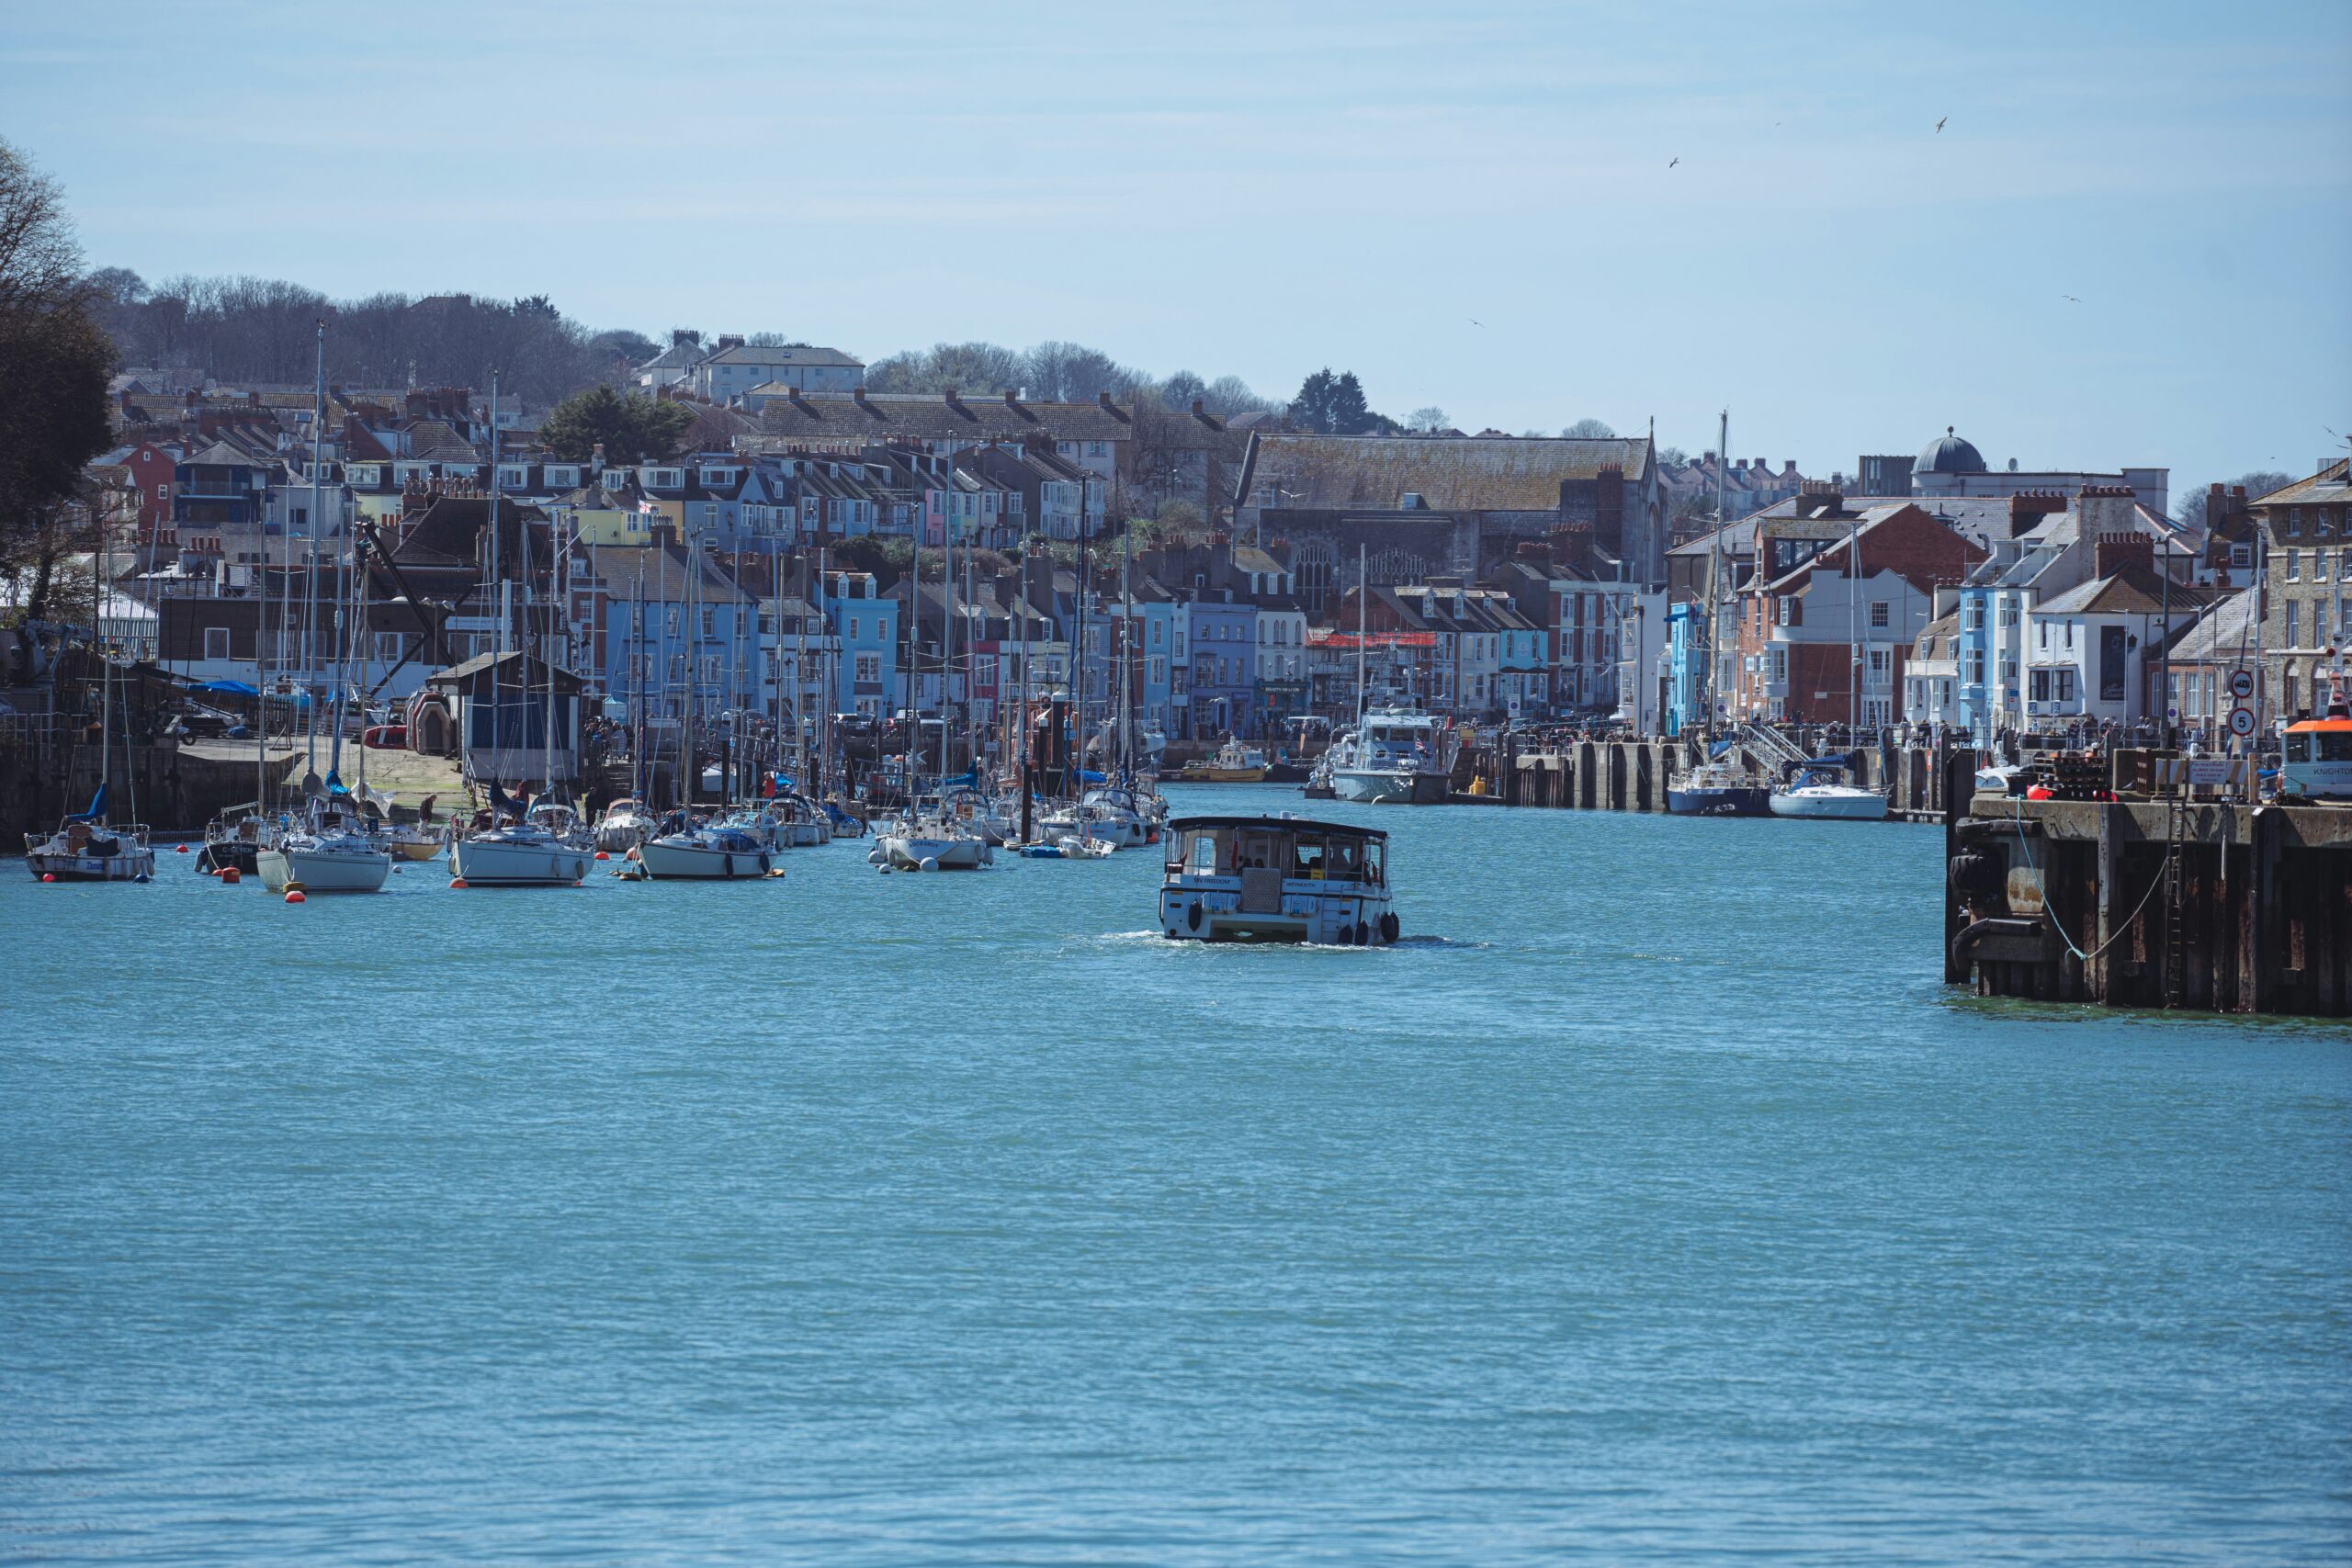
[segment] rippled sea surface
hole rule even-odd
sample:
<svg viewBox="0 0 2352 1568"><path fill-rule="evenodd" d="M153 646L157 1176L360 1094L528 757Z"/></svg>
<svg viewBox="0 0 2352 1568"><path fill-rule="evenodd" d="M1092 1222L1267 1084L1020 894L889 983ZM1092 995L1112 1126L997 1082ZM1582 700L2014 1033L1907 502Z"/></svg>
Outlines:
<svg viewBox="0 0 2352 1568"><path fill-rule="evenodd" d="M2320 1562L2352 1554L2352 1033L2340 1027L1979 1004L1939 985L1939 834L1905 827L1340 807L1389 829L1407 942L1388 952L1207 949L1155 934L1156 851L953 875L876 875L857 843L795 853L776 883L459 892L413 866L381 896L287 906L166 857L153 886L41 887L13 864L0 882L0 1561L776 1562L1899 1560ZM1279 809L1295 793L1179 789L1180 809Z"/></svg>

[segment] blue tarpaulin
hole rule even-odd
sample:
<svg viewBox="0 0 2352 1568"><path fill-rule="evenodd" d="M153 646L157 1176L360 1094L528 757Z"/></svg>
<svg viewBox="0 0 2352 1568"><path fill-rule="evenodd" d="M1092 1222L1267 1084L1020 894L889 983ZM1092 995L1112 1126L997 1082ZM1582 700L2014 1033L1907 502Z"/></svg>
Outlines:
<svg viewBox="0 0 2352 1568"><path fill-rule="evenodd" d="M252 697L259 694L256 688L244 682L232 680L221 680L199 683L191 689L198 692Z"/></svg>

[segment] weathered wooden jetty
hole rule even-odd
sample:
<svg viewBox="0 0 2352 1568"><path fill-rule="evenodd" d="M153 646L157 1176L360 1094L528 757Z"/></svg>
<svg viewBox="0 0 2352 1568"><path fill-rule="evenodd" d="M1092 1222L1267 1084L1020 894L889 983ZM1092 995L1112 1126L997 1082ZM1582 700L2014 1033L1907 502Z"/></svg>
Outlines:
<svg viewBox="0 0 2352 1568"><path fill-rule="evenodd" d="M1467 752L1456 771L1456 791L1482 782L1485 793L1510 806L1665 813L1669 783L1698 762L1695 742L1657 739L1529 741L1506 736ZM1855 753L1855 782L1887 794L1891 818L1901 820L1941 821L1945 750L1918 747L1866 747ZM1773 773L1759 761L1752 765L1758 783L1769 782Z"/></svg>
<svg viewBox="0 0 2352 1568"><path fill-rule="evenodd" d="M2190 785L2175 758L2119 750L2108 799L2035 799L1973 792L1971 752L1947 760L1945 979L1985 996L2124 1006L2329 1016L2352 1015L2352 807L2249 803L2240 784Z"/></svg>

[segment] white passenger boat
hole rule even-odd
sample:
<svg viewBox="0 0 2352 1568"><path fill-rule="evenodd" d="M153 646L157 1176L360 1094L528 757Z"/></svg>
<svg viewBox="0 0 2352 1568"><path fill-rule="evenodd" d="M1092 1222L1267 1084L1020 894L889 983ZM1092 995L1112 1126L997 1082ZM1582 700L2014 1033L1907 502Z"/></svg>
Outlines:
<svg viewBox="0 0 2352 1568"><path fill-rule="evenodd" d="M1186 817L1169 823L1160 908L1162 933L1170 940L1382 945L1396 941L1399 930L1385 867L1385 831L1308 819L1285 813L1278 817Z"/></svg>
<svg viewBox="0 0 2352 1568"><path fill-rule="evenodd" d="M772 875L780 852L776 818L769 810L746 808L713 824L682 827L678 831L653 836L638 847L636 857L650 877L657 879L753 879Z"/></svg>
<svg viewBox="0 0 2352 1568"><path fill-rule="evenodd" d="M455 838L449 847L452 877L469 886L571 886L585 878L594 852L593 840L570 807L553 803L533 807L524 820Z"/></svg>
<svg viewBox="0 0 2352 1568"><path fill-rule="evenodd" d="M1834 764L1817 762L1800 768L1791 781L1774 788L1769 800L1772 815L1787 818L1856 820L1881 820L1887 815L1887 803L1883 795L1846 782L1842 770Z"/></svg>
<svg viewBox="0 0 2352 1568"><path fill-rule="evenodd" d="M1396 802L1441 803L1447 797L1451 763L1446 733L1432 715L1408 709L1383 708L1367 712L1359 725L1335 740L1324 763L1330 787L1337 798L1358 803Z"/></svg>
<svg viewBox="0 0 2352 1568"><path fill-rule="evenodd" d="M390 873L394 858L386 846L363 829L356 811L335 798L312 799L303 819L278 825L255 852L255 869L266 889L277 893L297 887L305 892L373 892L382 889Z"/></svg>

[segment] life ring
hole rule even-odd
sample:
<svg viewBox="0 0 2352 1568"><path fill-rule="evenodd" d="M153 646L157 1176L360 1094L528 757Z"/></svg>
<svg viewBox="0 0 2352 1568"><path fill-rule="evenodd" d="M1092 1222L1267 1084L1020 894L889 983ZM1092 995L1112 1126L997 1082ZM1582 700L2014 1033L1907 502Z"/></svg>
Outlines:
<svg viewBox="0 0 2352 1568"><path fill-rule="evenodd" d="M1189 928L1195 932L1199 931L1203 919L1203 905L1196 899L1190 905L1186 919Z"/></svg>
<svg viewBox="0 0 2352 1568"><path fill-rule="evenodd" d="M1379 921L1379 932L1384 944L1393 944L1397 941L1400 929L1398 919L1393 910L1382 913Z"/></svg>

